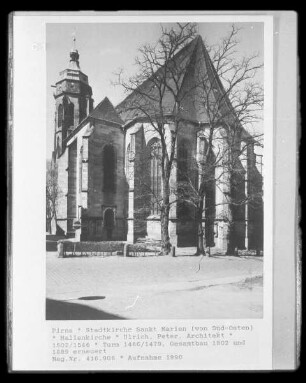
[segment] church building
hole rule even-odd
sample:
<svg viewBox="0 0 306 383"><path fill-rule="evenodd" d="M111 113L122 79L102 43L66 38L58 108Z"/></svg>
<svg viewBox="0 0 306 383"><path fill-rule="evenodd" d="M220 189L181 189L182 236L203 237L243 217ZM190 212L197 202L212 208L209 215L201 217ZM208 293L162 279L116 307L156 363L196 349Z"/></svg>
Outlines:
<svg viewBox="0 0 306 383"><path fill-rule="evenodd" d="M135 112L131 106L137 102L137 94L132 92L119 105L114 106L107 97L94 107L91 87L87 76L80 69L78 52L74 47L70 52L69 67L61 72L54 91L55 105L55 120L53 162L57 166L58 182L60 189L60 196L57 209L57 230L68 237L83 241L126 241L132 243L145 239L160 240L160 209L156 198L161 192L161 171L159 163L160 139L157 133L152 130L144 115ZM239 207L235 216L235 229L236 247L243 249L262 249L263 239L262 175L257 167L254 149L255 142L243 127L238 144L240 148L247 141L245 153L239 162L241 183L240 193L246 202ZM192 164L203 162L203 153L206 143L205 132L210 126L204 106L196 105L196 89L192 96L187 98L182 107L184 123L177 136L176 158L170 181L173 191L184 177L181 169L191 169ZM226 249L228 229L228 204L224 203L226 196L226 185L216 181L218 177L227 178L224 169L215 168L215 180L210 181L205 204L211 204L203 212L203 225L208 246L222 250ZM184 73L180 85L182 92L193 86L196 73L204 73L208 81L216 77L216 72L202 39L199 35L175 55L176 64L184 67ZM194 205L176 201L177 193L173 192L169 220L170 241L175 247L196 246L197 234ZM170 95L164 103L169 122L165 128L165 135L171 135L171 118L176 106ZM248 195L255 191L260 197L255 208L249 201ZM214 91L220 95L224 91L221 81L217 79ZM149 185L150 193L144 193L143 184ZM142 87L149 87L148 83L144 83ZM216 143L215 150L221 151ZM224 145L227 140L219 140ZM200 174L193 176L198 179Z"/></svg>

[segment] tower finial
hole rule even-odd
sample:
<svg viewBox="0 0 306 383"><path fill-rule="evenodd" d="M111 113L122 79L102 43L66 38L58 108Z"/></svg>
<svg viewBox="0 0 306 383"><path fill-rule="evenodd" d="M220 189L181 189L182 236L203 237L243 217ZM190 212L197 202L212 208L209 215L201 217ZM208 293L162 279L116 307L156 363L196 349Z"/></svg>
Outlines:
<svg viewBox="0 0 306 383"><path fill-rule="evenodd" d="M70 59L69 68L72 69L78 70L80 69L79 64L79 54L77 49L76 48L76 34L75 29L72 34L72 47L70 53Z"/></svg>
<svg viewBox="0 0 306 383"><path fill-rule="evenodd" d="M74 30L72 34L73 39L73 43L72 50L75 51L76 49L76 33Z"/></svg>

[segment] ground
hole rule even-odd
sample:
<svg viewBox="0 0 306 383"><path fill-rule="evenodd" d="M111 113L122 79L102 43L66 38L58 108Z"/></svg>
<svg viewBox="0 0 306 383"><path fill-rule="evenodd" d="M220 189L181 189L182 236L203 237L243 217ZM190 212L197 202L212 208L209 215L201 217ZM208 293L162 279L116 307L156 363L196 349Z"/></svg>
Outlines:
<svg viewBox="0 0 306 383"><path fill-rule="evenodd" d="M47 319L171 319L240 318L260 318L263 314L263 297L262 284L263 258L254 256L233 257L216 255L208 258L204 257L187 256L195 252L190 249L176 257L165 256L147 257L129 257L125 258L121 256L104 257L90 257L58 258L56 252L47 252Z"/></svg>

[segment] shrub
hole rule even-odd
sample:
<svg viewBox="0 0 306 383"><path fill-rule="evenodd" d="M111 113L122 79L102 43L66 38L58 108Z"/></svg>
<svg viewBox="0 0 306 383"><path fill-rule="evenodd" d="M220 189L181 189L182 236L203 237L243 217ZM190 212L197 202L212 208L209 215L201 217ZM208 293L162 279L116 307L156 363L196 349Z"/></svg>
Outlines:
<svg viewBox="0 0 306 383"><path fill-rule="evenodd" d="M139 257L152 256L156 256L160 255L160 249L159 247L155 247L137 244L130 244L128 250L128 256L131 257Z"/></svg>
<svg viewBox="0 0 306 383"><path fill-rule="evenodd" d="M97 255L108 256L113 255L118 252L123 252L124 242L115 241L103 242L75 242L67 240L57 242L63 244L63 257L76 256L99 256Z"/></svg>

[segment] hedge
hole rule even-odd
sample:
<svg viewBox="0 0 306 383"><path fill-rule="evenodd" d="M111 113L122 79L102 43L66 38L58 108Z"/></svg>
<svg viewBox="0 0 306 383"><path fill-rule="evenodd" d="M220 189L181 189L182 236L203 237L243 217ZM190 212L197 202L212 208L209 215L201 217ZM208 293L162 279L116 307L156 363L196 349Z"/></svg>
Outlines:
<svg viewBox="0 0 306 383"><path fill-rule="evenodd" d="M104 242L106 241L100 242L75 242L67 240L58 241L58 252L59 256L63 257L80 256L109 256L117 254L117 252L123 252L125 242L114 241Z"/></svg>
<svg viewBox="0 0 306 383"><path fill-rule="evenodd" d="M145 243L127 244L124 242L117 241L101 242L76 242L69 240L59 240L57 244L58 253L59 257L100 256L109 256L121 254L128 257L138 257L157 256L161 255L160 246L157 245L157 243Z"/></svg>
<svg viewBox="0 0 306 383"><path fill-rule="evenodd" d="M130 244L129 243L128 248L127 256L132 257L137 257L152 256L156 256L160 255L160 249L159 247L155 247L137 244Z"/></svg>

